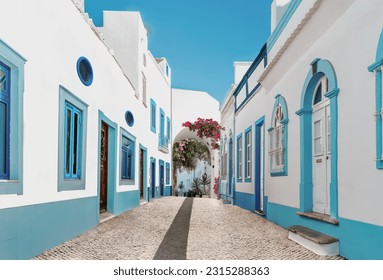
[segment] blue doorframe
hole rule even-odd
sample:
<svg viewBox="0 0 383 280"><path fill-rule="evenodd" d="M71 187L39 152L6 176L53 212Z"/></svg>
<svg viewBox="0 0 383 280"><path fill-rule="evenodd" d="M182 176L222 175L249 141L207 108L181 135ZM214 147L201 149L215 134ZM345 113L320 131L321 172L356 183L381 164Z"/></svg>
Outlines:
<svg viewBox="0 0 383 280"><path fill-rule="evenodd" d="M229 156L229 160L228 177L228 193L231 198L233 197L232 187L233 179L233 172L232 168L233 160L233 140L232 136L230 136L229 143L229 150L228 148Z"/></svg>
<svg viewBox="0 0 383 280"><path fill-rule="evenodd" d="M139 148L141 153L142 150L143 156L143 199L147 201L149 201L149 194L147 186L147 175L148 177L147 170L147 148L143 146L140 143ZM140 177L141 179L141 176Z"/></svg>
<svg viewBox="0 0 383 280"><path fill-rule="evenodd" d="M156 159L152 157L150 158L151 170L151 178L150 182L151 194L152 199L156 198L155 197L155 188L156 190L155 183L156 163Z"/></svg>
<svg viewBox="0 0 383 280"><path fill-rule="evenodd" d="M164 196L164 162L163 160L159 160L159 175L160 191L160 196Z"/></svg>
<svg viewBox="0 0 383 280"><path fill-rule="evenodd" d="M261 179L262 177L264 181L264 160L265 150L264 143L261 142L262 137L262 133L264 136L264 116L255 122L255 153L254 157L255 161L255 174L255 208L256 212L261 210L261 199L263 202L263 212L266 216L267 200L264 194L264 189L261 196L261 186L263 183ZM263 166L263 171L261 167L261 166ZM263 156L262 153L262 148L263 150ZM260 173L263 172L263 174Z"/></svg>

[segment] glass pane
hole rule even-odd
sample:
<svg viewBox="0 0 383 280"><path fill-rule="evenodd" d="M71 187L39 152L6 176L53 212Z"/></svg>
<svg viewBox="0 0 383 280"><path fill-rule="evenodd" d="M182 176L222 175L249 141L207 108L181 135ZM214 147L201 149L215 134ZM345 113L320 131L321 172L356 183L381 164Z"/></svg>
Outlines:
<svg viewBox="0 0 383 280"><path fill-rule="evenodd" d="M314 138L321 137L321 120L317 120L319 121L314 122Z"/></svg>
<svg viewBox="0 0 383 280"><path fill-rule="evenodd" d="M85 82L88 82L90 79L90 75L89 71L90 73L88 66L84 60L83 59L80 63L80 74L82 78Z"/></svg>
<svg viewBox="0 0 383 280"><path fill-rule="evenodd" d="M6 142L7 136L6 128L7 118L7 105L1 102L0 103L0 175L2 174L6 174L7 148Z"/></svg>
<svg viewBox="0 0 383 280"><path fill-rule="evenodd" d="M0 90L5 91L7 90L7 71L4 70L0 68Z"/></svg>
<svg viewBox="0 0 383 280"><path fill-rule="evenodd" d="M314 105L320 103L322 100L322 83L320 83L319 86L318 86L314 96L314 100L313 103Z"/></svg>
<svg viewBox="0 0 383 280"><path fill-rule="evenodd" d="M127 158L127 179L132 179L132 157L130 153L128 153Z"/></svg>
<svg viewBox="0 0 383 280"><path fill-rule="evenodd" d="M122 148L121 153L121 178L123 179L127 179L127 153L126 149Z"/></svg>
<svg viewBox="0 0 383 280"><path fill-rule="evenodd" d="M79 131L78 133L79 127L79 116L76 112L74 115L74 132L73 155L73 159L72 174L76 175L77 173L77 169L78 151L78 139Z"/></svg>
<svg viewBox="0 0 383 280"><path fill-rule="evenodd" d="M65 163L65 172L66 174L70 174L70 160L71 150L70 152L71 144L71 110L69 109L67 109L66 114L66 122L65 143L66 148Z"/></svg>
<svg viewBox="0 0 383 280"><path fill-rule="evenodd" d="M331 122L330 116L328 116L327 121L327 152L330 153L331 151L331 125L330 120Z"/></svg>
<svg viewBox="0 0 383 280"><path fill-rule="evenodd" d="M314 142L315 150L315 154L320 154L322 151L321 138L317 138L319 139L315 139Z"/></svg>

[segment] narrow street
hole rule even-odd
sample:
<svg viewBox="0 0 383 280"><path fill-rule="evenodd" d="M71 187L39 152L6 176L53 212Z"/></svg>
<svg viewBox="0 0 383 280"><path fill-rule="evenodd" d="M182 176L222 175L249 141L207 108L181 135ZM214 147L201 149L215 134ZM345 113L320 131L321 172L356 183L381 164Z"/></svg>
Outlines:
<svg viewBox="0 0 383 280"><path fill-rule="evenodd" d="M342 259L338 257L321 257L287 239L288 231L254 214L235 206L223 204L220 200L199 198L165 197L146 204L100 224L95 228L40 255L34 258L38 260L111 260L134 259L139 260L158 259L176 259L201 260L234 259L245 260L256 259L271 260L332 259Z"/></svg>

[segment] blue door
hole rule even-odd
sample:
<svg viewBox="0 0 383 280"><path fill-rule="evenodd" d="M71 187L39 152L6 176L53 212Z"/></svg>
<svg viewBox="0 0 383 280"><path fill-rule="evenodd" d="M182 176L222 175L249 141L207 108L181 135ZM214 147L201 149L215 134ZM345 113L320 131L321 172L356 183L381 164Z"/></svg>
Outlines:
<svg viewBox="0 0 383 280"><path fill-rule="evenodd" d="M164 162L162 161L160 161L160 168L159 173L160 179L159 177L160 181L160 195L163 196L164 196Z"/></svg>
<svg viewBox="0 0 383 280"><path fill-rule="evenodd" d="M265 203L267 203L264 193L264 159L265 155L264 148L264 118L262 118L256 122L255 127L255 210L261 214L266 215L266 207Z"/></svg>
<svg viewBox="0 0 383 280"><path fill-rule="evenodd" d="M155 188L156 190L155 185L155 162L153 161L151 161L151 186L152 194L152 198L155 198Z"/></svg>

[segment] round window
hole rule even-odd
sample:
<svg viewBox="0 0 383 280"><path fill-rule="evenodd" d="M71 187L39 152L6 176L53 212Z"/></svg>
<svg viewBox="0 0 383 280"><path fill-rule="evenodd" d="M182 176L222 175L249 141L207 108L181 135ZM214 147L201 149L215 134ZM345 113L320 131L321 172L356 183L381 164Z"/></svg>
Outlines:
<svg viewBox="0 0 383 280"><path fill-rule="evenodd" d="M129 111L128 110L125 114L125 119L127 124L131 127L134 125L134 119L133 114Z"/></svg>
<svg viewBox="0 0 383 280"><path fill-rule="evenodd" d="M84 57L80 57L77 62L77 72L79 77L81 81L84 85L89 86L92 84L93 78L93 72L92 67L88 59Z"/></svg>

